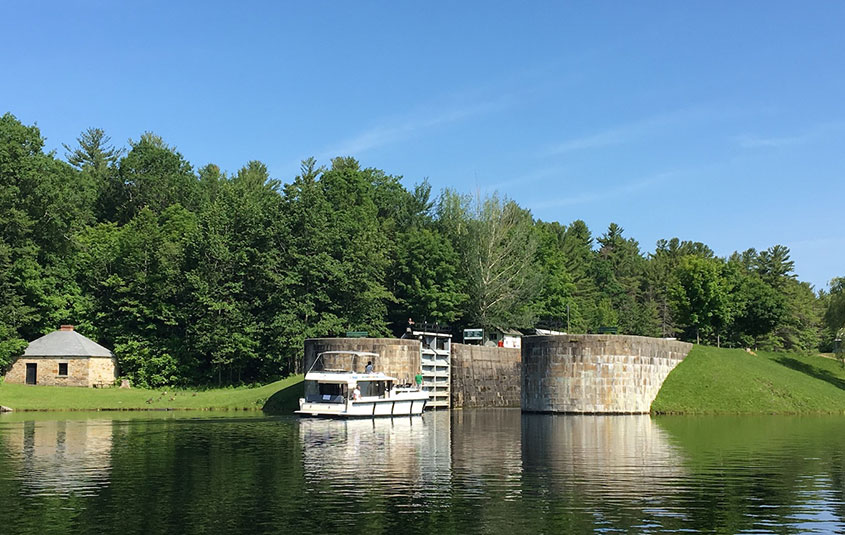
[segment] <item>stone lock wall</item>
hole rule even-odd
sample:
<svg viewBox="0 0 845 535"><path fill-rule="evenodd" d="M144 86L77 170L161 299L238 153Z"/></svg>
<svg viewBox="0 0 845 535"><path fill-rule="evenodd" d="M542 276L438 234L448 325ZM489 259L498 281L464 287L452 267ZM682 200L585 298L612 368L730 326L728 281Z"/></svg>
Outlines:
<svg viewBox="0 0 845 535"><path fill-rule="evenodd" d="M452 343L451 349L451 402L453 408L504 407L518 408L520 404L521 379L521 351L517 348L504 348Z"/></svg>
<svg viewBox="0 0 845 535"><path fill-rule="evenodd" d="M683 342L636 336L618 335L560 335L524 337L522 341L522 410L528 412L600 413L649 413L651 405L667 375L689 352L693 345Z"/></svg>
<svg viewBox="0 0 845 535"><path fill-rule="evenodd" d="M374 371L398 378L401 382L414 383L414 376L421 370L420 355L420 341L413 339L379 338L317 338L305 340L304 364L303 373L308 371L319 353L326 351L363 351L376 353L380 356L373 359ZM323 357L323 368L348 369L352 366L352 371L363 373L369 357L332 356Z"/></svg>
<svg viewBox="0 0 845 535"><path fill-rule="evenodd" d="M558 336L531 336L522 338L522 350L452 343L451 348L451 403L453 408L488 407L521 407L524 412L600 413L649 413L651 405L667 375L687 354L692 347L689 343L637 336L615 335L562 335ZM375 370L410 383L420 368L420 342L414 339L370 338L319 338L305 340L304 371L308 371L319 353L326 351L363 351L376 353L380 356L373 359ZM368 358L346 356L324 357L323 367L364 371Z"/></svg>
<svg viewBox="0 0 845 535"><path fill-rule="evenodd" d="M5 376L5 381L9 383L26 384L26 366L29 362L36 364L36 385L89 387L95 385L110 385L115 381L116 373L115 359L111 358L79 357L65 357L59 358L41 357L21 358L17 359ZM68 363L68 376L59 376L59 363Z"/></svg>

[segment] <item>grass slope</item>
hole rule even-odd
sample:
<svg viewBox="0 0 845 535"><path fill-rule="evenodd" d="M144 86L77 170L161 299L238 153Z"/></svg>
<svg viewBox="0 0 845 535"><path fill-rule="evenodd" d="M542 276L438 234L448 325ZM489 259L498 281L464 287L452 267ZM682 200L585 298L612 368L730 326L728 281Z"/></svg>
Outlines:
<svg viewBox="0 0 845 535"><path fill-rule="evenodd" d="M782 353L758 352L755 356L742 350L694 346L688 356L669 374L652 406L653 413L714 414L754 414L845 413L845 371L837 361L824 357Z"/></svg>
<svg viewBox="0 0 845 535"><path fill-rule="evenodd" d="M296 392L302 383L302 376L298 375L258 387L247 387L201 390L189 390L165 388L152 390L136 388L128 389L111 388L103 389L95 389L72 387L32 386L16 384L0 384L0 404L18 410L121 410L180 409L259 410L264 406L265 402L280 391Z"/></svg>

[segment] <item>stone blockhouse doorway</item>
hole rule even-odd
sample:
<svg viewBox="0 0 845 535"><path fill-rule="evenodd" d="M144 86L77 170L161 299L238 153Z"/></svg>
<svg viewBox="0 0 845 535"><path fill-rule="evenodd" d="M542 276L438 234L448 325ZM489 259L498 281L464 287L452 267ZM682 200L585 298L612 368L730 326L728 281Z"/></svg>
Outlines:
<svg viewBox="0 0 845 535"><path fill-rule="evenodd" d="M37 363L26 363L26 384L35 385L37 381Z"/></svg>

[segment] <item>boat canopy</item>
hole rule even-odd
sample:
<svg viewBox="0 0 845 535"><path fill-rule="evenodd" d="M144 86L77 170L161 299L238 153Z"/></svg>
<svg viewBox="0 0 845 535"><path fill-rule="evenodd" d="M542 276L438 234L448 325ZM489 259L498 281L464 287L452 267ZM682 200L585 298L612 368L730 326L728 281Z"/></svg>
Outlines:
<svg viewBox="0 0 845 535"><path fill-rule="evenodd" d="M331 350L329 351L325 351L318 353L318 358L323 355L344 354L360 356L368 356L377 357L381 356L378 353L362 351L346 350Z"/></svg>
<svg viewBox="0 0 845 535"><path fill-rule="evenodd" d="M360 373L340 372L318 371L316 372L310 372L305 375L305 381L315 381L321 383L354 385L358 382L365 381L390 381L395 382L399 380L394 377L386 375L382 373Z"/></svg>
<svg viewBox="0 0 845 535"><path fill-rule="evenodd" d="M319 352L306 373L306 380L310 380L307 377L322 359L326 355L344 355L364 357L369 357L373 359L377 358L381 355L377 353L363 351L337 350L330 350L328 351ZM325 372L338 372L353 373L350 369L324 369Z"/></svg>

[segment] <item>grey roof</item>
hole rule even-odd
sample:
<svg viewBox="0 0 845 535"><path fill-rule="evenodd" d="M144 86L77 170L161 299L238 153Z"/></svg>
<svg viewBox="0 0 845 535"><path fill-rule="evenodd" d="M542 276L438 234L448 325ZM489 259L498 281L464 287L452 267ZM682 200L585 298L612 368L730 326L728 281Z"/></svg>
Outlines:
<svg viewBox="0 0 845 535"><path fill-rule="evenodd" d="M519 331L514 329L508 328L494 327L494 329L506 335L522 337L524 335Z"/></svg>
<svg viewBox="0 0 845 535"><path fill-rule="evenodd" d="M24 353L23 357L112 357L113 355L111 351L75 331L54 331L31 342Z"/></svg>

